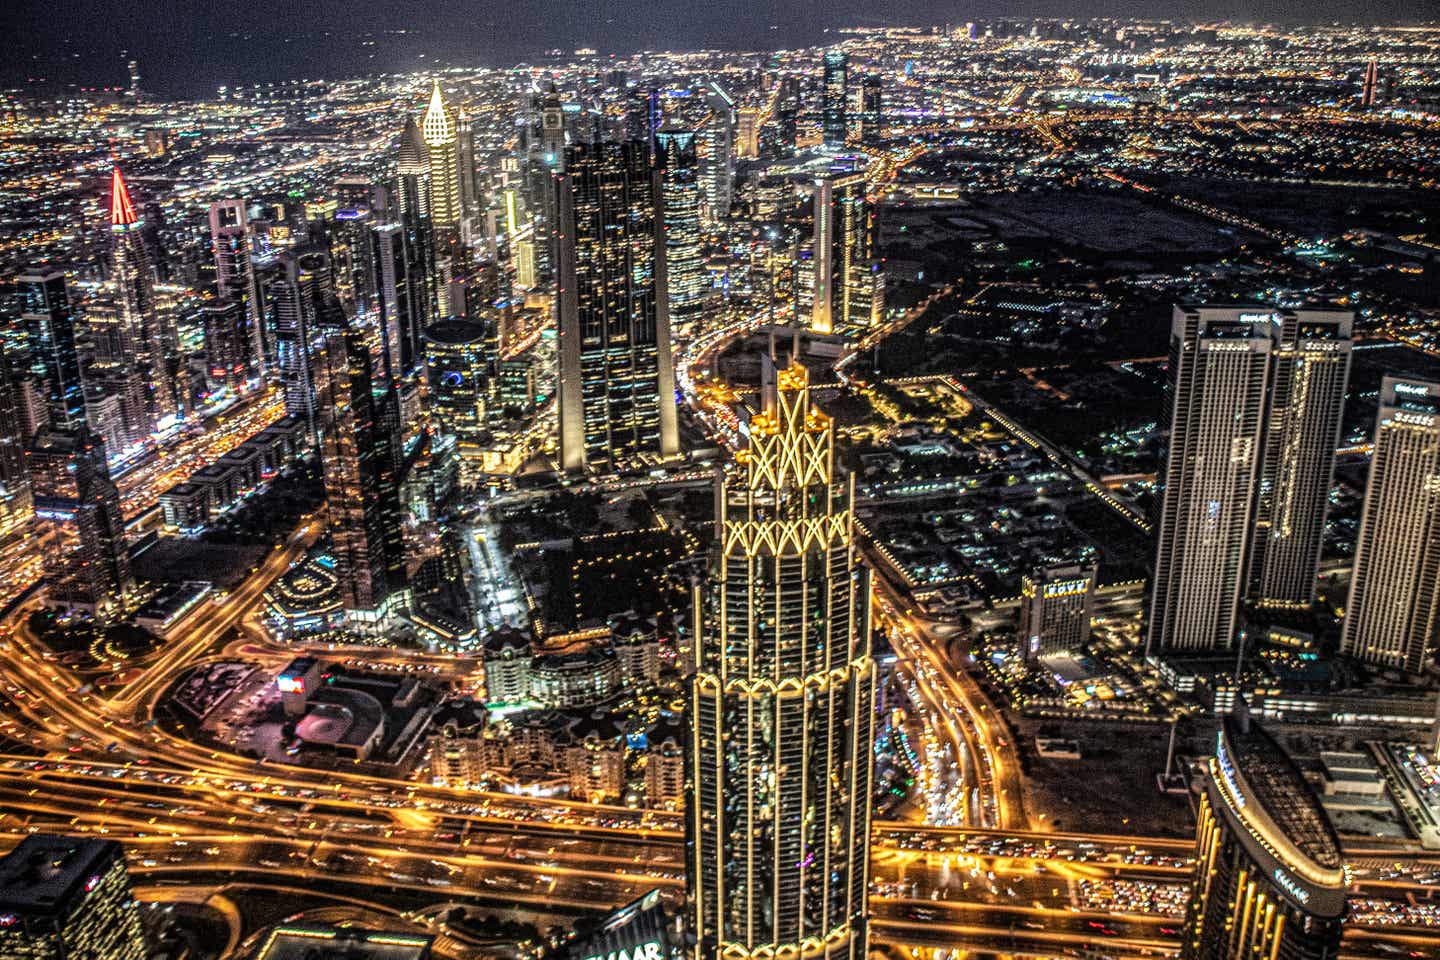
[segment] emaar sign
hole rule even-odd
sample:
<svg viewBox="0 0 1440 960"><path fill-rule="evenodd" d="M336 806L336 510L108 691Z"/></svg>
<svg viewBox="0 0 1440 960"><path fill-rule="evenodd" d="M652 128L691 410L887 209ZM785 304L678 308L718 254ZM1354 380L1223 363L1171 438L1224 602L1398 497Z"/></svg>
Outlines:
<svg viewBox="0 0 1440 960"><path fill-rule="evenodd" d="M661 945L658 941L652 940L635 945L630 951L622 948L605 954L597 954L584 958L584 960L663 960L663 954Z"/></svg>

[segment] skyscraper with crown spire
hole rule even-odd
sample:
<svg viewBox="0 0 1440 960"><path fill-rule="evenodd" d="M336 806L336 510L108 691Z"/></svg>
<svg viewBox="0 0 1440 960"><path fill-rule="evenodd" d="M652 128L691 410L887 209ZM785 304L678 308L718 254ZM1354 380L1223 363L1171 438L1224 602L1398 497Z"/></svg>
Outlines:
<svg viewBox="0 0 1440 960"><path fill-rule="evenodd" d="M450 315L448 288L462 254L460 226L461 206L459 179L459 159L455 124L444 101L438 80L433 81L430 101L420 123L426 147L429 171L429 221L433 253L434 296L432 301L435 319Z"/></svg>
<svg viewBox="0 0 1440 960"><path fill-rule="evenodd" d="M696 600L697 667L690 686L689 909L694 940L689 960L794 956L822 960L862 960L867 954L866 903L876 665L871 657L868 577L854 555L853 478L841 479L835 469L832 420L811 405L808 372L797 361L778 371L771 357L763 355L764 409L749 420L749 447L737 455L738 471L717 481L717 535L709 580Z"/></svg>
<svg viewBox="0 0 1440 960"><path fill-rule="evenodd" d="M424 141L427 147L430 182L430 217L436 229L459 229L461 208L456 126L445 103L437 80L433 81L431 97L421 123Z"/></svg>
<svg viewBox="0 0 1440 960"><path fill-rule="evenodd" d="M187 413L189 392L179 382L180 353L177 333L168 315L158 308L150 264L142 236L143 221L138 218L120 171L118 167L113 169L111 185L112 272L117 313L134 349L133 373L144 384L144 414L152 431L164 421Z"/></svg>

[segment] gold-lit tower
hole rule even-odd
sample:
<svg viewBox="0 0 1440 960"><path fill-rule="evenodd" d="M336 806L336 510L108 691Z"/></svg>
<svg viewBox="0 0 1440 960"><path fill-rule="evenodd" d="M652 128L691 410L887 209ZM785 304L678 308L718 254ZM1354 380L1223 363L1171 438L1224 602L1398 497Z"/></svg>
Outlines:
<svg viewBox="0 0 1440 960"><path fill-rule="evenodd" d="M428 151L430 182L430 214L432 223L436 229L458 229L460 220L460 199L459 170L456 129L442 95L437 78L432 85L431 97L421 123L422 135Z"/></svg>
<svg viewBox="0 0 1440 960"><path fill-rule="evenodd" d="M697 670L690 687L689 917L695 938L692 960L767 960L784 956L862 959L867 954L865 921L875 670L870 653L869 583L865 570L854 561L853 482L835 478L832 421L810 405L807 371L797 363L779 372L767 361L767 403L749 424L750 448L738 455L738 476L717 482L717 537L709 586L696 597Z"/></svg>

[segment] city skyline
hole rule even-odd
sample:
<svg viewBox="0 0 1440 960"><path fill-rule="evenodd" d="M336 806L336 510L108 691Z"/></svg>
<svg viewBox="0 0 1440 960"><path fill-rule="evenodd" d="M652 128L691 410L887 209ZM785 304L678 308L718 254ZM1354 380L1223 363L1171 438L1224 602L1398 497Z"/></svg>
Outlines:
<svg viewBox="0 0 1440 960"><path fill-rule="evenodd" d="M262 4L207 14L177 2L118 13L106 36L127 46L119 84L0 78L0 807L0 960L48 958L87 942L122 960L162 950L203 960L761 960L976 956L1426 959L1440 936L1440 188L1440 26L1290 25L1204 18L1045 17L903 8L766 11L727 2L684 15L664 3L505 11L315 6L270 14ZM56 12L28 61L104 47L75 5Z"/></svg>

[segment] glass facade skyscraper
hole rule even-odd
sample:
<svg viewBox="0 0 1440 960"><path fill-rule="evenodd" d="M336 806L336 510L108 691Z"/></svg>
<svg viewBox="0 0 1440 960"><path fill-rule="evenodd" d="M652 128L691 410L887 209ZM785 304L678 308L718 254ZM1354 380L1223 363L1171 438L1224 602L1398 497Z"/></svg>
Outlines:
<svg viewBox="0 0 1440 960"><path fill-rule="evenodd" d="M144 387L144 403L151 431L168 420L188 413L189 391L183 382L178 335L171 316L157 305L150 262L142 231L144 224L136 215L126 186L118 169L113 170L111 187L112 273L119 322L127 332L134 351L133 370Z"/></svg>
<svg viewBox="0 0 1440 960"><path fill-rule="evenodd" d="M1268 396L1264 450L1256 502L1255 527L1248 565L1250 573L1249 597L1262 606L1307 609L1315 599L1316 583L1351 362L1353 315L1349 312L1306 310L1279 312L1271 326L1273 338L1271 387Z"/></svg>
<svg viewBox="0 0 1440 960"><path fill-rule="evenodd" d="M695 135L694 131L665 128L656 135L657 150L663 164L662 183L666 256L667 293L671 325L678 335L685 335L695 327L702 311L708 287L708 279L701 249L701 193Z"/></svg>
<svg viewBox="0 0 1440 960"><path fill-rule="evenodd" d="M688 807L689 910L696 960L784 955L865 958L875 665L870 655L869 587L866 570L856 563L853 530L853 484L835 476L832 421L810 405L808 374L799 363L779 372L768 361L766 409L749 421L750 448L738 454L738 476L717 483L717 542L708 586L696 593L697 668L690 682L690 795Z"/></svg>
<svg viewBox="0 0 1440 960"><path fill-rule="evenodd" d="M51 424L61 428L71 428L81 423L85 418L84 389L76 340L76 322L64 274L56 271L26 273L17 279L21 300L21 320L25 330L33 372L40 376L45 386Z"/></svg>
<svg viewBox="0 0 1440 960"><path fill-rule="evenodd" d="M380 383L374 373L374 362L364 332L351 323L327 331L324 355L328 369L330 403L326 403L322 453L329 525L342 607L363 617L383 612L404 586L403 530L398 481L400 459L397 447L398 403L393 383Z"/></svg>
<svg viewBox="0 0 1440 960"><path fill-rule="evenodd" d="M644 141L579 145L566 150L565 172L556 174L558 225L559 409L561 466L566 470L609 467L644 456L661 458L678 452L675 381L669 323L661 175Z"/></svg>
<svg viewBox="0 0 1440 960"><path fill-rule="evenodd" d="M837 50L826 51L823 58L821 117L823 146L827 149L837 150L844 147L848 133L847 110L848 86L848 58L845 52Z"/></svg>
<svg viewBox="0 0 1440 960"><path fill-rule="evenodd" d="M811 328L820 333L851 332L869 327L878 321L883 308L884 283L879 261L876 256L877 236L876 204L867 196L865 175L858 173L820 178L815 183L812 197L814 276Z"/></svg>

